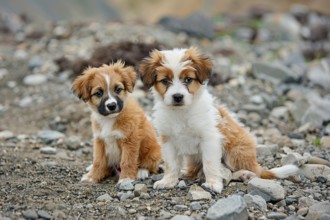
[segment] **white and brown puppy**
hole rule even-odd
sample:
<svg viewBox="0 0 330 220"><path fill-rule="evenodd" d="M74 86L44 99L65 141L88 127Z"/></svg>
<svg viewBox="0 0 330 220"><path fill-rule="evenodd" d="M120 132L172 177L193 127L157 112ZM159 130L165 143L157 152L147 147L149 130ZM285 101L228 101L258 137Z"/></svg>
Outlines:
<svg viewBox="0 0 330 220"><path fill-rule="evenodd" d="M154 129L142 110L136 102L129 95L133 90L136 79L136 74L132 67L125 67L120 61L111 65L104 65L98 68L89 68L84 71L83 75L79 76L73 83L73 90L76 95L87 103L92 111L91 116L93 134L94 138L93 155L93 164L91 170L81 178L82 181L97 182L109 176L116 167L120 168L119 182L125 179L146 178L150 172L157 172L159 163L161 160L161 150Z"/></svg>
<svg viewBox="0 0 330 220"><path fill-rule="evenodd" d="M204 186L216 192L221 192L223 188L223 180L220 168L222 158L232 171L241 171L235 174L240 179L248 178L254 175L264 178L280 178L285 177L296 172L298 168L292 165L270 170L262 170L256 159L256 142L253 136L233 118L224 107L219 107L214 104L214 99L207 90L206 85L212 65L211 59L199 53L197 49L192 47L188 49L177 49L161 51L155 50L150 53L150 57L144 59L140 67L141 76L142 80L147 87L152 87L153 94L155 99L154 114L154 124L161 138L163 158L165 162L165 176L154 184L154 188L172 188L177 184L180 171L183 166L184 158L187 158L188 168L186 175L190 177L196 177L201 171L205 176Z"/></svg>

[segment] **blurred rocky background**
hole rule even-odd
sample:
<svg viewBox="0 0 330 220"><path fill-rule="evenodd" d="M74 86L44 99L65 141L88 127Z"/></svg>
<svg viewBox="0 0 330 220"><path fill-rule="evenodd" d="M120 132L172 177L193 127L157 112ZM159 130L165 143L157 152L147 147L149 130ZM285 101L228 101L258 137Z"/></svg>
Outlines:
<svg viewBox="0 0 330 220"><path fill-rule="evenodd" d="M0 0L0 219L107 219L111 218L134 219L230 219L329 219L330 213L330 166L330 0L296 1L282 0L273 1L257 0L248 1L228 0L137 1L101 0L89 1L85 0L20 0ZM247 183L230 182L219 196L198 187L203 180L181 180L177 188L169 190L154 191L151 185L164 174L154 175L146 180L123 184L117 188L115 178L110 178L97 185L80 184L79 180L92 159L92 138L88 107L71 93L71 81L88 66L97 66L120 59L135 67L153 49L166 49L195 46L212 58L214 65L208 88L215 97L216 103L225 104L248 127L258 140L257 152L259 164L268 169L293 162L301 167L299 175L285 180L267 180L253 179ZM153 102L150 92L138 81L133 95L150 116Z"/></svg>

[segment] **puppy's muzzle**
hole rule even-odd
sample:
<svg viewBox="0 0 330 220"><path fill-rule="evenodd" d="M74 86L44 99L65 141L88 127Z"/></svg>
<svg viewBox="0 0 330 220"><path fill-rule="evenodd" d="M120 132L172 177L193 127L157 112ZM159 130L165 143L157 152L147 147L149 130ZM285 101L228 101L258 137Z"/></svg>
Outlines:
<svg viewBox="0 0 330 220"><path fill-rule="evenodd" d="M180 94L181 93L177 93L173 95L172 94L173 101L173 105L176 106L180 106L184 104L183 99L184 101L184 95Z"/></svg>

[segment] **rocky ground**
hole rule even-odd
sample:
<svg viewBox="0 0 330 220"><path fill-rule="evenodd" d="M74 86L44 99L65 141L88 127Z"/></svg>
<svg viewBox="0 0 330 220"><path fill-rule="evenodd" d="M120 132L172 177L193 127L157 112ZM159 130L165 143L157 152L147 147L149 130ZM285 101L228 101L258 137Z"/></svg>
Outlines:
<svg viewBox="0 0 330 220"><path fill-rule="evenodd" d="M158 25L150 26L127 23L58 23L45 27L38 26L21 16L1 14L0 32L0 219L184 219L330 219L330 170L329 166L330 154L330 17L310 11L302 6L295 6L287 14L274 14L267 10L254 9L245 17L217 16L212 21L197 14L182 20L171 18L162 19ZM116 178L108 179L99 184L84 184L79 182L92 158L91 133L88 108L71 93L71 82L86 65L96 65L120 58L135 66L153 48L187 47L193 44L212 57L215 65L209 85L209 90L216 98L216 102L227 105L251 131L258 139L258 160L263 167L270 168L293 162L301 167L300 175L284 180L263 180L256 178L247 183L230 182L220 195L208 192L199 187L203 180L181 180L178 186L171 190L152 190L152 184L163 175L155 175L145 180L116 186ZM139 81L133 94L149 115L152 110L153 99Z"/></svg>

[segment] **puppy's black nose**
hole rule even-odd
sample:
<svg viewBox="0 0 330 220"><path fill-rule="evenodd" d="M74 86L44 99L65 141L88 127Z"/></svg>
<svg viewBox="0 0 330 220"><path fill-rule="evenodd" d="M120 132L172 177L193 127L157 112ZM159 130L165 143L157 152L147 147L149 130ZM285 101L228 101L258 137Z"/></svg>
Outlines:
<svg viewBox="0 0 330 220"><path fill-rule="evenodd" d="M177 93L172 96L175 103L181 103L183 99L184 96L182 94L178 93Z"/></svg>
<svg viewBox="0 0 330 220"><path fill-rule="evenodd" d="M107 108L111 111L114 111L116 108L116 103L114 102L107 104Z"/></svg>

